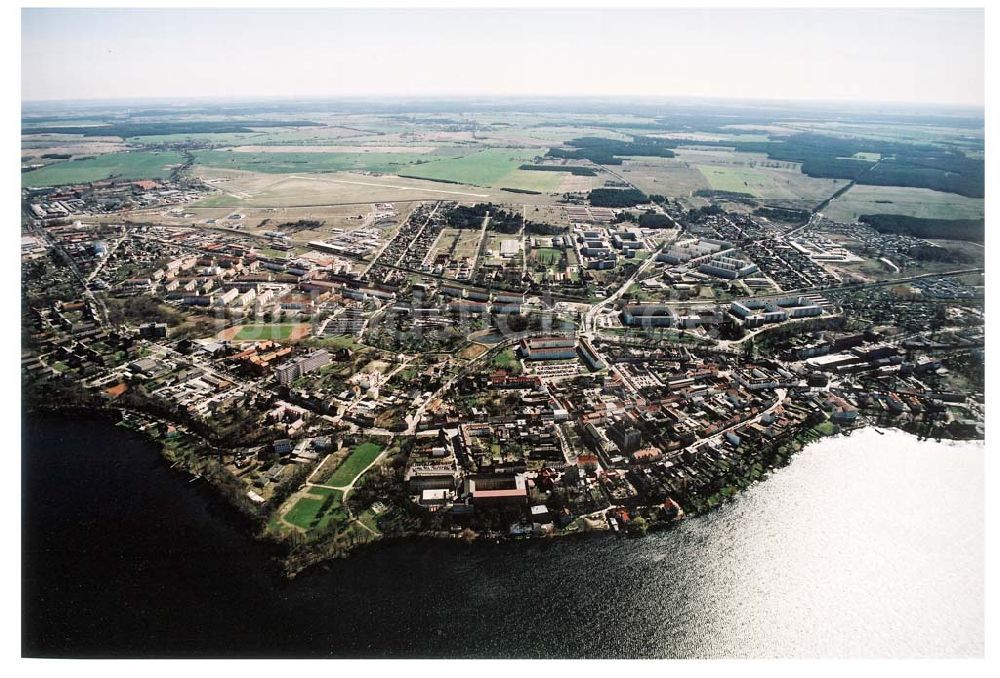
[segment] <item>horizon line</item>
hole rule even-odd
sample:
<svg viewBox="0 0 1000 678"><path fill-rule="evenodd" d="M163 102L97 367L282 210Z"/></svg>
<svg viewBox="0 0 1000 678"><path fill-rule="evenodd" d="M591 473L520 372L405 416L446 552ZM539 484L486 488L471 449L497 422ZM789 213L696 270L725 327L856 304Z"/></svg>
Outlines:
<svg viewBox="0 0 1000 678"><path fill-rule="evenodd" d="M765 97L734 97L722 95L673 94L589 93L555 94L519 93L486 93L406 94L384 92L380 93L360 93L329 95L307 94L286 94L274 95L262 94L227 96L209 95L145 95L86 98L57 98L21 99L21 107L28 104L146 102L171 100L180 101L226 101L241 102L293 100L308 101L343 101L399 99L405 101L456 101L478 99L495 99L506 98L518 100L611 100L634 99L645 101L669 102L675 100L783 104L826 104L843 105L924 107L962 109L972 109L985 112L985 103L897 100L844 99Z"/></svg>

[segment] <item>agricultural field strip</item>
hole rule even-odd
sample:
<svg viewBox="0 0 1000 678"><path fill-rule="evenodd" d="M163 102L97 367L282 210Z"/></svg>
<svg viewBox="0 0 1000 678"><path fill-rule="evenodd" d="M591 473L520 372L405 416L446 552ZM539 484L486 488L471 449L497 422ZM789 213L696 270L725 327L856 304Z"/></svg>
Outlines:
<svg viewBox="0 0 1000 678"><path fill-rule="evenodd" d="M318 181L332 183L347 184L388 188L410 191L422 191L453 195L459 195L482 198L488 198L491 194L483 194L418 187L411 187L388 184L332 179L324 177L319 177L295 175L291 175L287 178L303 180Z"/></svg>

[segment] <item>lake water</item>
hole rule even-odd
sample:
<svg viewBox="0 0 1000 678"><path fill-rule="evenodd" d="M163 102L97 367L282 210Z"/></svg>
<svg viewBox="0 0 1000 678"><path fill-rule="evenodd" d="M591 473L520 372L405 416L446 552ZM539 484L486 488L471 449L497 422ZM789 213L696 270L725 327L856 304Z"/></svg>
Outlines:
<svg viewBox="0 0 1000 678"><path fill-rule="evenodd" d="M205 485L169 468L146 439L100 420L45 416L25 418L22 451L22 652L27 656L74 657L865 657L981 656L983 652L983 444L922 441L902 432L865 430L811 445L784 468L714 513L638 540L600 536L493 545L421 540L375 546L286 582L279 579L268 556Z"/></svg>

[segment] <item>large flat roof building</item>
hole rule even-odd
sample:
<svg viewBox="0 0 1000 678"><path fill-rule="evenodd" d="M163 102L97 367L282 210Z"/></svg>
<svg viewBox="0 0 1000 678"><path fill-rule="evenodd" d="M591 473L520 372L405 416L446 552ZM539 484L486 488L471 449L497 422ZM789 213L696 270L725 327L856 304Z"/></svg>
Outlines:
<svg viewBox="0 0 1000 678"><path fill-rule="evenodd" d="M295 359L275 368L275 374L279 384L286 385L302 376L332 362L333 358L331 354L325 350L320 349L306 356Z"/></svg>

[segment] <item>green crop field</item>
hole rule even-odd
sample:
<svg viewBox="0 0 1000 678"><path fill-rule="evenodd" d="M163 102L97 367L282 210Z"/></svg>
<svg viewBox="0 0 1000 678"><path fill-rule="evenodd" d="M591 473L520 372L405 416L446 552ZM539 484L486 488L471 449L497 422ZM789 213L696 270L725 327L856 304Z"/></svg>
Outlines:
<svg viewBox="0 0 1000 678"><path fill-rule="evenodd" d="M334 486L343 486L349 484L361 471L375 460L383 449L381 445L368 442L356 446L328 480L323 484Z"/></svg>
<svg viewBox="0 0 1000 678"><path fill-rule="evenodd" d="M268 340L275 341L287 340L298 326L298 324L289 323L287 324L269 324L247 325L241 326L232 339L238 341Z"/></svg>
<svg viewBox="0 0 1000 678"><path fill-rule="evenodd" d="M527 161L545 153L544 149L505 149L484 150L474 154L460 157L435 160L407 168L404 173L408 176L480 186L520 188L528 190L549 190L537 186L558 186L559 178L542 176L540 181L536 175L547 175L543 172L533 172L518 170L519 166Z"/></svg>
<svg viewBox="0 0 1000 678"><path fill-rule="evenodd" d="M498 180L496 188L511 188L544 192L557 192L564 177L564 173L556 172L543 172L515 169Z"/></svg>
<svg viewBox="0 0 1000 678"><path fill-rule="evenodd" d="M179 143L189 141L195 141L212 144L219 144L234 145L251 143L256 144L263 143L271 138L271 132L197 132L193 133L185 133L154 135L131 137L126 140L130 143L148 145L155 145L167 143Z"/></svg>
<svg viewBox="0 0 1000 678"><path fill-rule="evenodd" d="M731 167L711 165L697 165L698 170L705 176L713 190L743 193L747 193L758 197L795 199L797 196L780 183L773 174L748 167Z"/></svg>
<svg viewBox="0 0 1000 678"><path fill-rule="evenodd" d="M937 219L983 219L985 200L978 198L971 198L951 193L919 188L884 186L855 185L844 194L833 201L823 211L825 216L838 221L853 222L862 214L898 214L911 217Z"/></svg>
<svg viewBox="0 0 1000 678"><path fill-rule="evenodd" d="M21 173L22 186L48 186L92 182L113 177L123 179L150 179L167 177L173 167L183 162L182 155L172 152L140 152L111 153L91 158L55 163L33 171Z"/></svg>

